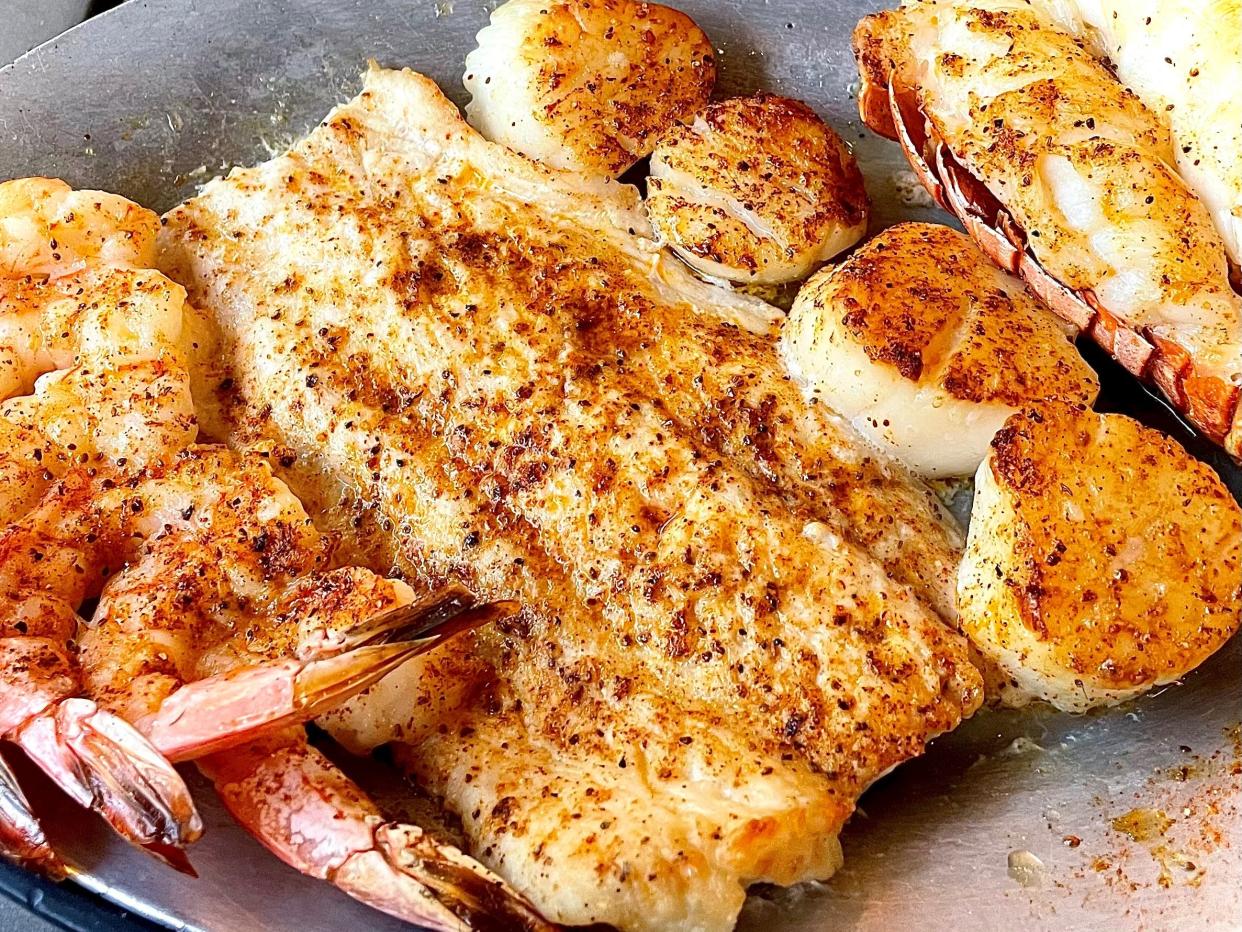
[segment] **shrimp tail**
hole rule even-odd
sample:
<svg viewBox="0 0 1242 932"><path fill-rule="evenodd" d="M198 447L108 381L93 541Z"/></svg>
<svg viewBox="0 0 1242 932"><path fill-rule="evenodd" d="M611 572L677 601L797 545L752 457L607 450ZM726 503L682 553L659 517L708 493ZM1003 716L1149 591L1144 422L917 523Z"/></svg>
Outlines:
<svg viewBox="0 0 1242 932"><path fill-rule="evenodd" d="M16 777L5 760L0 756L0 855L13 863L57 880L63 879L67 873L65 866L51 847Z"/></svg>
<svg viewBox="0 0 1242 932"><path fill-rule="evenodd" d="M164 851L193 842L201 835L202 826L186 785L174 768L131 725L87 699L74 697L81 687L74 663L58 640L46 637L11 637L0 639L0 736L18 746L73 800L100 813L122 836L176 867L184 868L184 858L169 857ZM51 876L64 876L64 866L55 858L13 773L5 766L0 771L0 842L12 859L43 867Z"/></svg>
<svg viewBox="0 0 1242 932"><path fill-rule="evenodd" d="M451 846L440 844L417 826L386 821L372 801L320 751L308 744L301 733L291 733L199 760L197 765L213 782L226 807L242 825L281 860L308 875L327 880L352 897L403 920L436 930L546 930L554 928L521 896L498 877Z"/></svg>
<svg viewBox="0 0 1242 932"><path fill-rule="evenodd" d="M76 802L101 814L122 836L178 869L187 868L183 857L170 857L168 852L197 840L202 835L202 824L185 783L173 767L131 725L87 699L69 698L27 721L8 736Z"/></svg>
<svg viewBox="0 0 1242 932"><path fill-rule="evenodd" d="M415 656L435 649L453 636L516 612L518 606L507 601L472 607L469 595L455 588L428 599L382 612L341 633L315 632L303 645L299 657L274 660L188 683L166 698L154 712L135 721L136 726L169 761L185 761L247 743L263 735L304 723L360 693Z"/></svg>
<svg viewBox="0 0 1242 932"><path fill-rule="evenodd" d="M184 761L249 742L266 733L305 722L357 694L418 653L418 644L399 643L362 647L336 657L314 660L281 659L238 669L187 684L165 699L156 711L136 721L136 726L169 761Z"/></svg>

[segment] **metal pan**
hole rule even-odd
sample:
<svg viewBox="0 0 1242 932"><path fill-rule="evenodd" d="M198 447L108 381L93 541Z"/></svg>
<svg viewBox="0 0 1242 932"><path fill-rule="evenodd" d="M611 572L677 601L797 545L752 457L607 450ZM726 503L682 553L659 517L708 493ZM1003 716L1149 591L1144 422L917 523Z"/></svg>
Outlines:
<svg viewBox="0 0 1242 932"><path fill-rule="evenodd" d="M1242 754L1236 729L1242 714L1241 641L1233 644L1180 686L1114 712L1077 718L1052 713L981 715L870 791L845 834L846 868L829 884L751 897L743 926L795 929L995 929L1242 928L1242 854L1230 841L1242 837ZM352 94L368 57L431 75L460 103L462 60L489 11L483 0L134 0L28 55L0 74L0 177L57 174L75 185L112 189L157 208L167 208L230 165L253 163L310 128L336 102ZM231 824L205 786L196 785L209 832L193 853L201 878L190 881L136 854L66 804L56 807L53 830L82 868L77 882L163 925L189 928L330 930L344 927L393 928L396 924L283 867ZM910 179L896 147L859 128L854 109L850 30L871 4L824 0L675 0L718 42L724 95L764 88L806 99L854 142L876 204L877 227L905 218L948 220L902 194ZM1178 430L1166 411L1104 363L1107 403ZM1110 827L1112 820L1138 807L1165 811L1176 823L1161 837L1139 842ZM1237 493L1242 472L1205 449Z"/></svg>

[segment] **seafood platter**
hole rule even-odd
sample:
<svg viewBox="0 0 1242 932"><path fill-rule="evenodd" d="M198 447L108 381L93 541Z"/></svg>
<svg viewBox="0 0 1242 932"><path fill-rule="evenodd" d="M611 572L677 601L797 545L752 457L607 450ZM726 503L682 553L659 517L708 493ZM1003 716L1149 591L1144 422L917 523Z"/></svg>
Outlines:
<svg viewBox="0 0 1242 932"><path fill-rule="evenodd" d="M1222 0L910 0L895 8L853 3L540 0L411 2L134 0L29 53L0 76L0 852L17 870L86 889L147 922L179 929L860 929L1197 929L1242 927L1242 646L1242 290L1242 8Z"/></svg>

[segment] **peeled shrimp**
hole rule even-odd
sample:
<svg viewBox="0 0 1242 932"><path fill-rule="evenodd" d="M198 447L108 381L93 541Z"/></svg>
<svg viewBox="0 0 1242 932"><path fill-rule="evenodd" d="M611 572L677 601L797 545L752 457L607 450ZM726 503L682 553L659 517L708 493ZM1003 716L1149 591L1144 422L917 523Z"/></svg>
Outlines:
<svg viewBox="0 0 1242 932"><path fill-rule="evenodd" d="M57 446L73 463L95 469L134 472L190 444L198 431L187 371L160 360L127 364L112 370L81 367L44 376L37 383L33 394L0 402L0 415L14 425L32 430Z"/></svg>
<svg viewBox="0 0 1242 932"><path fill-rule="evenodd" d="M80 270L90 262L110 266L154 268L155 238L160 227L157 214L115 194L88 190L75 191L62 180L35 177L0 183L0 278L55 278Z"/></svg>
<svg viewBox="0 0 1242 932"><path fill-rule="evenodd" d="M102 483L169 458L195 438L197 430L185 372L159 360L128 364L114 371L79 368L46 375L37 382L35 394L0 401L0 548L0 650L4 662L0 680L0 735L22 746L76 801L101 811L124 836L165 856L197 837L201 829L187 790L175 771L128 725L78 697L81 687L78 667L70 646L78 631L77 607L99 589L91 568L118 558L107 550L95 527L93 499ZM0 847L14 859L58 876L62 869L8 768L0 770Z"/></svg>
<svg viewBox="0 0 1242 932"><path fill-rule="evenodd" d="M223 448L193 447L180 453L171 466L123 484L92 481L79 469L57 482L34 508L0 534L0 612L6 620L0 651L6 661L0 681L0 735L19 745L76 800L101 812L126 838L165 852L194 840L202 830L184 785L168 762L218 751L306 720L371 683L439 638L393 643L371 643L405 626L406 619L352 613L353 628L321 634L313 610L331 602L308 605L300 576L322 569L329 550L295 498L258 457L240 461ZM12 804L18 816L4 825L11 857L55 871L58 862L38 833L28 807ZM93 596L100 600L91 626L80 631L75 609ZM320 581L322 593L332 597L341 587L339 577ZM9 801L20 800L20 789L11 785ZM258 638L268 653L248 650Z"/></svg>
<svg viewBox="0 0 1242 932"><path fill-rule="evenodd" d="M416 826L382 822L375 807L293 727L358 692L415 655L431 649L456 633L506 613L507 605L476 608L464 591L449 590L417 604L409 587L355 567L323 572L327 546L292 495L257 456L241 459L216 448L192 448L165 476L103 495L100 509L122 515L130 538L142 540L124 570L105 585L92 623L80 639L87 695L135 725L163 755L173 760L199 759L234 816L280 857L306 873L330 879L350 895L415 923L452 930L485 919L534 929L543 925L528 905L486 870L459 852L434 843ZM413 640L387 640L416 622L424 626Z"/></svg>
<svg viewBox="0 0 1242 932"><path fill-rule="evenodd" d="M77 606L97 591L105 550L90 524L92 483L78 470L56 483L36 506L0 533L0 613L0 737L18 745L75 800L102 813L124 837L156 851L175 849L198 838L202 827L187 790L176 771L127 724L80 698L80 672L70 647L78 629ZM38 829L38 824L15 781L4 783L5 853L13 859L58 875L63 868Z"/></svg>
<svg viewBox="0 0 1242 932"><path fill-rule="evenodd" d="M186 307L184 289L156 271L91 267L52 281L25 279L0 285L0 396L29 392L39 375L87 363L109 366L164 357L180 358L179 346Z"/></svg>
<svg viewBox="0 0 1242 932"><path fill-rule="evenodd" d="M285 623L282 595L299 577L326 569L331 543L314 528L301 504L258 455L241 458L221 447L195 446L182 451L168 468L98 493L93 502L93 534L102 542L122 548L99 557L125 568L102 585L95 615L79 641L89 694L135 723L142 723L187 682L198 681L263 658L250 648L253 642L285 637L273 654L291 654L298 628ZM163 737L160 749L182 758Z"/></svg>
<svg viewBox="0 0 1242 932"><path fill-rule="evenodd" d="M0 517L6 525L0 536L0 652L5 660L0 678L0 736L21 746L72 798L103 813L124 836L168 858L202 831L186 786L164 758L130 726L81 697L80 669L71 646L78 632L77 606L98 593L103 568L125 561L115 550L123 542L100 535L95 498L104 484L171 458L195 438L197 431L187 373L172 361L167 348L179 325L176 287L162 287L159 275L79 268L53 283L28 278L0 282L0 459ZM62 871L12 773L0 769L0 846L9 857L56 875ZM102 250L109 241L130 242L119 228L108 228L100 213L78 232ZM68 209L51 226L88 223ZM0 185L0 199L16 197L21 184ZM119 208L113 213L124 221L130 212Z"/></svg>
<svg viewBox="0 0 1242 932"><path fill-rule="evenodd" d="M0 416L54 444L77 464L136 470L169 451L179 450L195 440L197 427L181 343L187 310L184 289L154 270L101 266L92 261L52 280L29 277L0 282ZM126 227L141 208L116 206L99 212L89 223L91 236L102 241L131 242L142 235ZM60 184L33 178L26 187L50 186L59 192ZM0 186L11 197L19 181ZM75 196L91 192L75 192L62 198L73 204ZM65 207L75 222L88 222ZM95 251L114 258L114 250Z"/></svg>

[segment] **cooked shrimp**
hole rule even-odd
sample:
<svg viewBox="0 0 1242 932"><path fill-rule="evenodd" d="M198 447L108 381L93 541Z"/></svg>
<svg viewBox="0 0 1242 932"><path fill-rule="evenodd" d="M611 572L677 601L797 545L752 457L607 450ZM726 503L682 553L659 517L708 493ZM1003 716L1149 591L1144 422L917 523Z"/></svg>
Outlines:
<svg viewBox="0 0 1242 932"><path fill-rule="evenodd" d="M39 380L34 394L0 400L0 527L15 522L36 506L55 481L77 470L89 477L118 479L170 458L195 440L197 428L186 372L165 362L154 361L127 365L113 371L79 368L49 374Z"/></svg>
<svg viewBox="0 0 1242 932"><path fill-rule="evenodd" d="M1097 415L1081 407L1057 402L1027 406L1007 421L978 472L969 538L957 585L961 626L979 650L1009 676L1000 696L1013 705L1039 698L1070 712L1119 702L1182 677L1222 646L1239 627L1242 512L1216 474L1169 439L1119 414Z"/></svg>
<svg viewBox="0 0 1242 932"><path fill-rule="evenodd" d="M63 180L34 177L0 183L0 278L54 278L81 270L88 262L125 267L154 268L155 238L160 226L158 215L118 195L97 191L72 189Z"/></svg>
<svg viewBox="0 0 1242 932"><path fill-rule="evenodd" d="M198 431L187 371L162 360L125 364L113 370L80 367L43 376L36 384L34 394L0 401L0 416L15 424L32 429L63 451L78 465L129 472L136 471L192 443Z"/></svg>
<svg viewBox="0 0 1242 932"><path fill-rule="evenodd" d="M14 422L0 414L0 527L16 521L34 507L54 481L74 466L71 455L58 445L48 440L41 432Z"/></svg>
<svg viewBox="0 0 1242 932"><path fill-rule="evenodd" d="M194 447L162 474L100 493L95 507L104 525L119 515L108 536L126 540L125 568L104 585L91 625L79 636L86 695L133 724L165 758L176 761L212 756L203 766L240 822L283 859L307 873L332 880L348 893L411 921L446 929L462 927L456 916L539 925L528 906L485 870L457 852L431 843L416 826L379 824L366 798L292 728L370 685L417 654L510 610L505 604L468 610L473 602L463 590L448 589L419 604L408 587L356 567L324 572L329 543L315 530L301 505L257 455L240 459L222 448ZM417 622L421 629L415 639L390 642ZM272 781L297 792L272 794Z"/></svg>
<svg viewBox="0 0 1242 932"><path fill-rule="evenodd" d="M87 554L107 560L93 542L97 533L88 517L94 483L167 459L192 440L197 430L185 372L160 362L136 363L110 373L75 369L41 378L35 395L0 402L0 436L6 444L0 458L0 516L7 528L0 536L0 649L7 663L0 681L0 735L19 743L75 800L102 811L123 835L158 852L193 841L200 829L185 787L163 760L131 729L76 697L81 685L69 646L77 633L76 605L92 594ZM0 793L6 800L0 826L10 856L55 875L62 870L11 774L0 774Z"/></svg>
<svg viewBox="0 0 1242 932"><path fill-rule="evenodd" d="M1021 275L1050 307L1089 333L1133 373L1152 380L1199 429L1237 456L1242 450L1242 432L1234 427L1242 369L1242 299L1230 287L1224 244L1208 210L1177 173L1169 128L1075 39L1022 0L926 0L864 19L854 34L863 80L859 107L870 126L900 139L917 173L940 202L953 210L994 260Z"/></svg>
<svg viewBox="0 0 1242 932"><path fill-rule="evenodd" d="M419 826L385 820L376 805L324 755L308 744L302 730L291 730L229 753L213 755L198 761L234 817L282 860L304 873L328 880L354 898L419 926L455 931L469 928L550 929L529 903L500 878L453 847L435 841ZM311 591L302 595L310 604L294 605L294 615L313 607L311 614L317 626L330 631L340 623L355 625L358 618L403 607L414 610L407 587L355 570L335 581L327 599ZM514 610L504 603L459 616L428 647L457 632ZM390 727L399 730L404 719L399 715ZM426 605L414 615L427 614Z"/></svg>
<svg viewBox="0 0 1242 932"><path fill-rule="evenodd" d="M0 534L0 736L22 747L73 799L102 813L124 837L160 853L196 840L202 828L186 788L174 769L129 726L78 697L81 690L79 671L70 647L77 631L76 607L97 590L103 550L90 522L92 485L80 470L59 481L38 504ZM5 856L56 875L63 870L11 774L5 774L2 838L6 839Z"/></svg>
<svg viewBox="0 0 1242 932"><path fill-rule="evenodd" d="M183 448L195 440L197 427L181 342L187 309L184 289L154 270L108 267L93 264L48 281L27 277L0 285L0 416L36 433L38 444L50 442L80 465L136 470L169 453Z"/></svg>
<svg viewBox="0 0 1242 932"><path fill-rule="evenodd" d="M142 725L165 746L158 749L122 719L80 695L84 686L73 642L79 638L78 606L99 594L111 567L127 567L109 586L129 592L137 581L155 585L144 541L156 537L164 573L185 582L188 567L232 587L259 584L245 571L271 567L273 555L258 539L285 546L290 559L321 560L325 550L297 501L263 469L239 470L226 453L186 449L197 433L188 373L179 363L185 292L157 272L106 267L95 261L150 261L156 222L129 202L37 179L0 186L0 203L6 210L6 271L23 275L0 283L0 436L9 441L0 460L0 507L6 526L0 537L0 736L19 745L75 800L101 812L125 837L171 859L202 831L188 791L161 751L213 750L221 740L242 742L259 730L305 720L324 703L372 681L412 652L409 645L366 647L322 658L263 665L231 680L196 683ZM0 841L5 855L55 875L63 871L11 772L0 767ZM190 628L195 592L187 583L163 607L181 639L157 630L151 615L116 620L141 637L142 650L130 650L128 659L193 654L200 632ZM100 605L107 618L123 614L107 587ZM198 699L210 715L194 715L186 696ZM262 509L238 510L258 494ZM229 603L213 601L216 622ZM148 685L140 678L127 686L144 692Z"/></svg>
<svg viewBox="0 0 1242 932"><path fill-rule="evenodd" d="M306 742L304 734L293 732L254 743L231 753L208 756L198 765L212 780L227 808L281 859L302 872L330 881L349 895L373 907L424 928L460 932L468 929L549 930L556 928L541 918L528 902L491 871L450 845L438 842L416 825L386 820L375 804L322 753Z"/></svg>
<svg viewBox="0 0 1242 932"><path fill-rule="evenodd" d="M846 144L814 111L799 101L767 94L712 103L689 123L675 126L660 139L652 155L647 200L648 213L658 234L690 265L703 274L745 283L773 284L804 278L823 262L857 242L865 232L869 206L860 171Z"/></svg>
<svg viewBox="0 0 1242 932"><path fill-rule="evenodd" d="M184 289L156 271L92 267L49 282L24 279L0 287L0 397L30 391L35 379L45 373L82 364L111 365L165 357L180 358L180 343L186 310Z"/></svg>
<svg viewBox="0 0 1242 932"><path fill-rule="evenodd" d="M566 0L510 0L491 12L490 24L478 33L478 47L467 56L464 84L473 97L466 110L470 123L488 138L554 167L614 177L651 152L657 137L676 121L687 117L707 102L715 81L716 69L711 42L690 18L668 7L634 0L598 0L588 3Z"/></svg>
<svg viewBox="0 0 1242 932"><path fill-rule="evenodd" d="M906 223L885 230L839 265L824 270L804 285L782 330L781 349L791 372L812 394L849 419L874 442L895 454L916 472L932 477L964 476L974 473L1003 421L1025 403L1050 396L1091 405L1098 394L1098 380L1053 315L1039 305L1018 280L991 266L967 236L938 224Z"/></svg>
<svg viewBox="0 0 1242 932"><path fill-rule="evenodd" d="M222 448L194 447L180 453L172 464L121 483L92 481L84 469L67 474L34 508L0 534L0 606L5 622L0 647L6 661L0 681L0 735L20 746L76 800L103 813L124 836L143 845L179 846L195 839L201 829L184 786L168 763L239 744L312 717L317 711L363 688L438 639L372 644L374 638L391 634L404 619L352 618L355 627L326 633L290 620L289 598L306 603L302 575L322 567L329 550L300 505L258 457L240 461ZM11 819L4 834L26 840L9 854L55 869L55 858L42 842ZM100 600L91 627L80 631L75 608L96 595ZM250 654L245 647L260 635L289 649ZM322 583L330 596L340 585L338 579ZM110 567L125 567L109 579Z"/></svg>
<svg viewBox="0 0 1242 932"><path fill-rule="evenodd" d="M221 447L198 446L183 450L169 467L98 493L92 503L94 536L106 546L122 546L120 553L102 551L90 566L124 566L102 588L93 622L81 636L81 655L90 695L135 723L153 712L182 685L238 666L248 643L270 627L267 637L285 634L294 644L296 631L280 623L282 593L299 577L325 569L331 545L314 527L301 504L259 456L240 458Z"/></svg>

